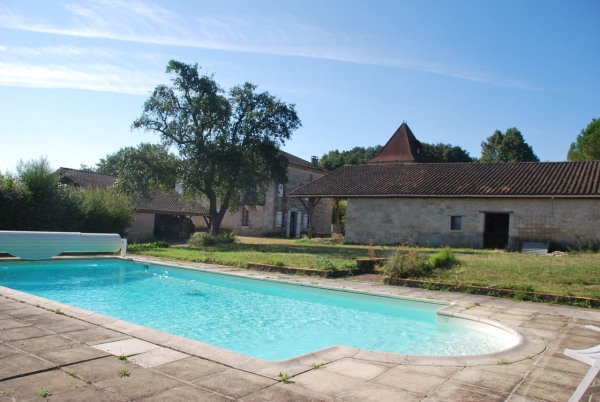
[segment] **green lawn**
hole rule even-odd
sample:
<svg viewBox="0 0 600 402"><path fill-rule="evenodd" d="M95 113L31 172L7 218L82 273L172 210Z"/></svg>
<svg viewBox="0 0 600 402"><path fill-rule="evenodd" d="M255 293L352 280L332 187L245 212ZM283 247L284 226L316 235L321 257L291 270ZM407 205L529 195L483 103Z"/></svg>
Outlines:
<svg viewBox="0 0 600 402"><path fill-rule="evenodd" d="M562 257L539 256L493 250L453 249L460 263L451 269L437 270L427 277L412 278L459 284L551 293L559 295L600 298L600 254L572 253ZM368 246L330 244L305 240L247 238L240 237L238 243L198 249L183 247L176 247L143 251L137 253L163 259L221 264L239 267L244 267L249 262L305 268L326 269L332 265L339 270L354 267L356 258L368 258ZM389 247L375 247L375 256L384 257L390 254L394 249ZM416 249L429 256L439 249L420 248Z"/></svg>

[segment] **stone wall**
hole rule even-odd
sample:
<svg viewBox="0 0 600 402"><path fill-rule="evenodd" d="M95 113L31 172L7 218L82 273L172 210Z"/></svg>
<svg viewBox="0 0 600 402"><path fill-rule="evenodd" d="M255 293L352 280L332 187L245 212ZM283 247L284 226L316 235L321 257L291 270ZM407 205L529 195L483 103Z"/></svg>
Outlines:
<svg viewBox="0 0 600 402"><path fill-rule="evenodd" d="M307 168L297 167L291 164L288 169L288 182L285 187L283 197L278 196L278 183L272 183L269 187L265 196L265 205L242 205L238 211L232 214L227 213L223 219L221 228L235 231L242 236L249 236L278 235L285 236L287 227L288 211L296 213L308 214L307 210L299 199L287 197L289 193L323 176L324 172ZM332 199L322 199L316 207L313 219L315 233L322 235L331 235L331 227ZM242 209L248 209L248 226L242 226ZM277 227L276 222L277 212L282 212L283 219L281 227ZM307 233L309 229L302 229L301 233Z"/></svg>
<svg viewBox="0 0 600 402"><path fill-rule="evenodd" d="M137 243L147 241L153 239L155 217L155 213L142 213L136 212L134 215L134 222L126 231L126 237L129 243Z"/></svg>
<svg viewBox="0 0 600 402"><path fill-rule="evenodd" d="M345 242L368 244L371 240L376 244L418 243L425 246L442 246L482 248L486 213L509 213L509 238L536 238L547 239L563 245L577 245L576 236L586 239L600 239L600 199L533 198L407 198L348 198ZM458 231L450 230L451 216L461 216L462 228Z"/></svg>

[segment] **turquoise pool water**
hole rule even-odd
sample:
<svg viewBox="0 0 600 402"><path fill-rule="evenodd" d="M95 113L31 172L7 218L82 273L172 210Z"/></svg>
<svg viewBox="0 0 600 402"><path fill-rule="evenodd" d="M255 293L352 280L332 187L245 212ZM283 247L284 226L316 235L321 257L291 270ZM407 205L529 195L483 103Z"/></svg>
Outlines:
<svg viewBox="0 0 600 402"><path fill-rule="evenodd" d="M490 353L512 346L515 342L511 337L436 321L436 310L444 305L408 301L400 299L259 280L172 267L134 263L129 261L87 262L80 260L75 262L53 261L29 264L0 262L0 285L199 341L266 360L280 360L334 345L341 345L387 352L427 355L460 355Z"/></svg>

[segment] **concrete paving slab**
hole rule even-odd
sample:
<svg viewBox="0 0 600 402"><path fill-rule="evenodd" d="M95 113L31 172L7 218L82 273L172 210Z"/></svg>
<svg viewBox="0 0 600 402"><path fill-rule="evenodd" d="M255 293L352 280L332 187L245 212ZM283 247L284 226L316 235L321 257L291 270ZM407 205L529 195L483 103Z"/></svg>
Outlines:
<svg viewBox="0 0 600 402"><path fill-rule="evenodd" d="M24 339L8 342L6 343L10 345L18 348L27 352L32 353L40 351L49 350L77 344L75 341L65 338L59 335L50 335L46 336Z"/></svg>
<svg viewBox="0 0 600 402"><path fill-rule="evenodd" d="M26 354L20 354L5 358L0 361L0 381L28 374L35 373L54 368L55 365L30 355ZM2 383L2 387L4 387L4 383Z"/></svg>
<svg viewBox="0 0 600 402"><path fill-rule="evenodd" d="M167 377L161 374L133 365L129 365L126 367L129 372L129 376L121 376L115 371L113 376L96 382L94 385L100 388L104 388L109 391L113 392L130 399L135 399L155 395L184 384L179 381Z"/></svg>
<svg viewBox="0 0 600 402"><path fill-rule="evenodd" d="M106 343L118 340L131 339L131 337L126 335L120 334L111 330L106 329L99 327L92 327L92 328L84 330L65 333L61 335L67 338L72 339L78 342L83 342L90 345L95 344Z"/></svg>
<svg viewBox="0 0 600 402"><path fill-rule="evenodd" d="M93 401L110 402L126 402L127 398L123 397L102 389L98 389L91 385L84 385L70 390L58 392L53 392L51 396L45 399L51 401L80 402L89 402ZM38 397L34 401L42 401L44 400Z"/></svg>
<svg viewBox="0 0 600 402"><path fill-rule="evenodd" d="M276 384L277 381L249 373L232 369L231 369L202 378L193 382L193 384L220 394L235 398L240 398L254 393L263 388Z"/></svg>
<svg viewBox="0 0 600 402"><path fill-rule="evenodd" d="M507 400L507 402L540 402L540 400L538 399L533 399L525 397L520 395L514 394L512 394Z"/></svg>
<svg viewBox="0 0 600 402"><path fill-rule="evenodd" d="M388 365L365 362L353 359L345 358L329 364L322 368L327 371L364 381L369 381L391 369L394 365Z"/></svg>
<svg viewBox="0 0 600 402"><path fill-rule="evenodd" d="M165 348L158 348L144 353L138 354L131 358L132 362L142 367L148 368L179 360L190 357L190 355L169 349Z"/></svg>
<svg viewBox="0 0 600 402"><path fill-rule="evenodd" d="M65 321L43 322L33 323L37 327L55 332L55 333L62 334L70 332L88 330L96 328L93 324L86 323L76 319L69 319Z"/></svg>
<svg viewBox="0 0 600 402"><path fill-rule="evenodd" d="M483 401L490 402L504 402L509 396L509 394L500 393L500 392L457 382L450 380L441 386L429 395L432 400L448 402L479 402Z"/></svg>
<svg viewBox="0 0 600 402"><path fill-rule="evenodd" d="M28 307L30 308L25 308L19 309L13 312L11 312L11 316L14 318L20 319L24 319L33 317L47 315L48 311L40 308L32 307Z"/></svg>
<svg viewBox="0 0 600 402"><path fill-rule="evenodd" d="M531 320L521 324L521 327L532 329L535 329L555 332L559 332L563 327L563 322L549 322L535 321Z"/></svg>
<svg viewBox="0 0 600 402"><path fill-rule="evenodd" d="M448 379L417 372L410 371L404 366L399 366L389 371L373 380L374 383L400 389L406 391L424 396L436 389Z"/></svg>
<svg viewBox="0 0 600 402"><path fill-rule="evenodd" d="M563 386L527 379L515 390L515 394L524 396L529 398L552 402L562 402L567 401L575 390L578 384L575 384L571 387L564 388Z"/></svg>
<svg viewBox="0 0 600 402"><path fill-rule="evenodd" d="M200 388L189 385L183 385L164 391L152 396L136 399L136 402L187 402L192 401L215 402L230 402L232 399Z"/></svg>
<svg viewBox="0 0 600 402"><path fill-rule="evenodd" d="M38 393L43 389L50 392L59 394L64 391L76 389L85 385L82 381L74 378L59 370L50 371L4 381L0 383L2 390L17 401L27 401L42 400L38 397ZM59 397L54 399L61 400Z"/></svg>
<svg viewBox="0 0 600 402"><path fill-rule="evenodd" d="M332 397L338 397L344 394L346 394L364 384L364 382L344 376L322 370L315 370L301 374L292 378L293 383L297 386L301 387L318 394L323 394Z"/></svg>
<svg viewBox="0 0 600 402"><path fill-rule="evenodd" d="M352 391L338 399L341 401L356 402L369 401L375 402L390 401L414 402L421 401L422 397L421 395L414 394L398 389L375 384L367 384Z"/></svg>
<svg viewBox="0 0 600 402"><path fill-rule="evenodd" d="M160 348L160 346L138 339L132 338L123 340L106 343L98 344L93 345L92 347L107 352L116 356L124 355L126 356L130 356L150 351L156 349Z"/></svg>
<svg viewBox="0 0 600 402"><path fill-rule="evenodd" d="M30 326L31 324L28 323L24 321L15 319L13 318L6 318L4 319L0 319L0 331L6 330L14 328Z"/></svg>
<svg viewBox="0 0 600 402"><path fill-rule="evenodd" d="M527 380L532 380L534 381L548 383L554 385L559 385L568 388L573 384L577 384L584 378L581 375L562 371L551 370L547 368L539 368L535 367L532 371L527 378Z"/></svg>
<svg viewBox="0 0 600 402"><path fill-rule="evenodd" d="M197 380L201 378L225 371L229 370L226 366L206 360L195 357L189 357L187 358L160 365L153 367L153 370L167 374L189 382Z"/></svg>
<svg viewBox="0 0 600 402"><path fill-rule="evenodd" d="M510 393L521 380L522 376L517 374L513 375L506 373L499 373L486 370L482 367L467 367L452 377L452 382L460 382L499 391L501 392Z"/></svg>
<svg viewBox="0 0 600 402"><path fill-rule="evenodd" d="M86 346L84 346L77 344L66 347L38 352L37 355L49 361L58 365L68 365L109 356L109 354L105 352Z"/></svg>
<svg viewBox="0 0 600 402"><path fill-rule="evenodd" d="M276 384L262 389L241 399L242 402L262 402L266 401L273 402L322 402L331 400L329 396L315 394L303 388L299 387L292 383L285 384L281 383Z"/></svg>
<svg viewBox="0 0 600 402"><path fill-rule="evenodd" d="M0 331L0 341L4 342L8 342L20 340L51 335L54 335L54 333L50 331L45 330L32 326L24 326L22 327L13 328Z"/></svg>
<svg viewBox="0 0 600 402"><path fill-rule="evenodd" d="M557 371L562 371L578 375L580 375L582 379L585 374L586 374L590 367L588 365L573 359L569 358L565 356L545 356L540 357L536 365L537 368L546 369Z"/></svg>
<svg viewBox="0 0 600 402"><path fill-rule="evenodd" d="M94 383L105 379L114 378L117 376L118 371L125 369L130 370L133 365L135 364L128 362L121 361L112 355L107 357L81 363L64 366L61 369L66 372L68 371L76 374L81 379Z"/></svg>
<svg viewBox="0 0 600 402"><path fill-rule="evenodd" d="M1 359L19 354L22 354L26 352L24 352L16 348L6 344L0 343L0 359Z"/></svg>
<svg viewBox="0 0 600 402"><path fill-rule="evenodd" d="M419 373L439 377L445 379L450 378L463 369L463 367L455 367L433 366L417 366L410 365L406 366L398 366L393 372L398 373L408 371L415 373Z"/></svg>

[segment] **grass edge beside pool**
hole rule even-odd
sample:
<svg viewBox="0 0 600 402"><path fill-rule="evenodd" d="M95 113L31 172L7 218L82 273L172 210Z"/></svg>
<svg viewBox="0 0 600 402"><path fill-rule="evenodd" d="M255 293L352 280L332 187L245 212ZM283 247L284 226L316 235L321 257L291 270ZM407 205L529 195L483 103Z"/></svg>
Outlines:
<svg viewBox="0 0 600 402"><path fill-rule="evenodd" d="M506 252L502 250L452 249L460 264L447 269L435 269L430 275L410 278L459 284L551 293L559 295L600 298L600 277L597 272L600 265L600 254L572 252L563 257L540 256ZM292 239L273 239L241 237L239 243L194 249L185 247L177 247L136 251L130 254L145 255L167 260L209 263L245 268L248 262L306 268L319 269L317 261L327 260L338 269L347 269L355 266L357 258L367 258L369 246L361 245L347 245L298 242ZM395 248L376 246L376 257L389 255ZM429 257L441 249L438 248L415 248Z"/></svg>

